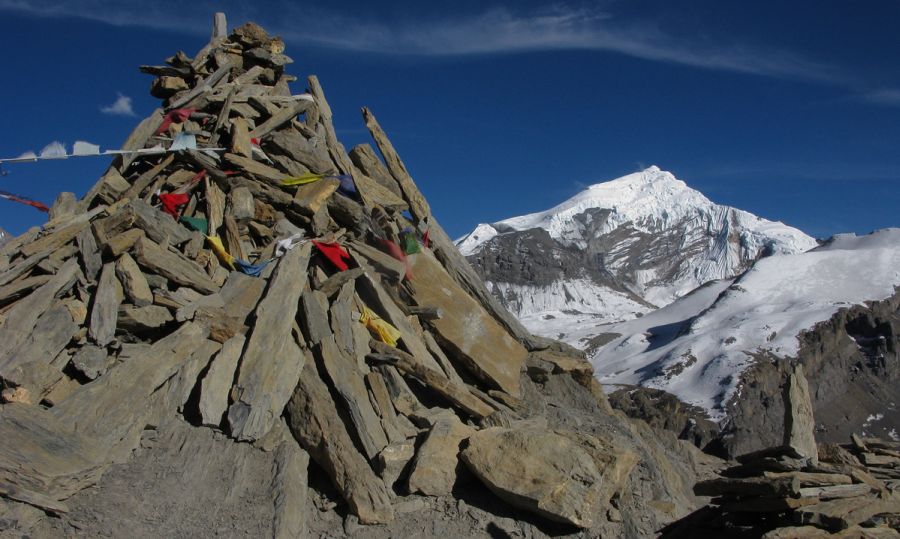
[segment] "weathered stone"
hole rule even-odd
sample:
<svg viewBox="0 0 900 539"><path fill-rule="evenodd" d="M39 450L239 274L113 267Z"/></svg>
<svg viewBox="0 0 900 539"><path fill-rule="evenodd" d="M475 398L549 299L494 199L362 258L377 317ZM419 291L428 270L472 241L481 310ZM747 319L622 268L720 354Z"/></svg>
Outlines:
<svg viewBox="0 0 900 539"><path fill-rule="evenodd" d="M216 182L207 177L204 179L206 191L206 199L208 226L208 231L210 235L217 235L220 228L223 224L226 201L225 194Z"/></svg>
<svg viewBox="0 0 900 539"><path fill-rule="evenodd" d="M292 206L298 211L307 216L313 216L317 214L340 185L340 181L334 178L327 178L317 181L297 187L293 200Z"/></svg>
<svg viewBox="0 0 900 539"><path fill-rule="evenodd" d="M699 496L722 496L726 495L743 496L797 496L800 491L800 480L794 476L786 476L778 478L762 478L758 477L742 478L718 478L701 481L695 484L693 489L695 494Z"/></svg>
<svg viewBox="0 0 900 539"><path fill-rule="evenodd" d="M79 389L50 411L60 421L94 442L98 461L107 462L127 458L138 443L147 418L153 412L150 399L154 392L175 374L188 357L206 342L206 330L198 324L187 323L174 332L159 340L149 347L143 348L132 358L119 364L104 375Z"/></svg>
<svg viewBox="0 0 900 539"><path fill-rule="evenodd" d="M168 98L180 91L187 90L190 88L189 87L183 78L174 76L160 76L152 82L150 92L152 96L162 99Z"/></svg>
<svg viewBox="0 0 900 539"><path fill-rule="evenodd" d="M39 318L51 307L56 297L73 285L78 271L78 265L76 260L72 259L65 264L63 268L45 284L23 299L19 300L6 314L5 318L0 323L0 376L6 378L9 372L21 364L22 360L17 353L18 347L32 335Z"/></svg>
<svg viewBox="0 0 900 539"><path fill-rule="evenodd" d="M331 330L329 326L328 313L328 301L324 294L319 291L307 289L303 293L301 297L302 318L302 323L305 330L304 334L308 342L312 345L318 344L331 335Z"/></svg>
<svg viewBox="0 0 900 539"><path fill-rule="evenodd" d="M479 419L490 415L496 410L476 397L464 386L452 381L442 372L424 365L413 356L379 341L372 339L369 346L378 354L371 354L366 357L375 361L383 361L394 366L406 375L413 377L467 413Z"/></svg>
<svg viewBox="0 0 900 539"><path fill-rule="evenodd" d="M0 287L0 306L11 303L27 295L33 290L45 284L53 277L49 275L39 275L34 277L30 277L16 281Z"/></svg>
<svg viewBox="0 0 900 539"><path fill-rule="evenodd" d="M136 306L141 307L149 305L153 303L153 296L146 279L133 258L125 252L118 260L116 264L116 274L123 288L125 295Z"/></svg>
<svg viewBox="0 0 900 539"><path fill-rule="evenodd" d="M77 200L73 192L60 192L54 202L49 213L49 219L54 220L70 216L74 214L77 209Z"/></svg>
<svg viewBox="0 0 900 539"><path fill-rule="evenodd" d="M836 473L822 473L800 472L764 472L764 477L769 478L792 477L797 477L800 481L800 487L844 485L853 483L852 478L848 475Z"/></svg>
<svg viewBox="0 0 900 539"><path fill-rule="evenodd" d="M175 320L171 313L167 308L156 305L149 305L144 307L136 307L124 306L118 310L118 326L123 329L132 332L139 333L160 328Z"/></svg>
<svg viewBox="0 0 900 539"><path fill-rule="evenodd" d="M834 531L840 530L865 521L875 515L882 513L900 513L900 501L893 499L873 499L869 497L857 497L853 498L836 499L802 507L795 511L795 520L800 524L811 524Z"/></svg>
<svg viewBox="0 0 900 539"><path fill-rule="evenodd" d="M27 258L38 254L45 251L53 251L63 246L76 238L81 231L87 228L91 224L88 222L77 222L73 224L43 236L23 246L20 250L21 254Z"/></svg>
<svg viewBox="0 0 900 539"><path fill-rule="evenodd" d="M106 263L102 269L91 309L89 335L94 342L101 346L105 346L113 340L117 324L118 309L123 297L122 287L115 276L115 263Z"/></svg>
<svg viewBox="0 0 900 539"><path fill-rule="evenodd" d="M356 258L363 256L375 269L395 282L399 282L404 276L406 272L406 264L402 261L398 260L378 249L359 241L352 241L350 244L350 253Z"/></svg>
<svg viewBox="0 0 900 539"><path fill-rule="evenodd" d="M95 236L90 228L84 228L76 237L78 248L78 253L81 258L86 278L92 282L96 279L101 269L103 264L98 247Z"/></svg>
<svg viewBox="0 0 900 539"><path fill-rule="evenodd" d="M248 174L260 180L262 180L274 186L280 186L282 181L287 175L274 168L249 158L234 154L226 153L224 157L227 162L236 167L243 170Z"/></svg>
<svg viewBox="0 0 900 539"><path fill-rule="evenodd" d="M246 340L243 335L238 334L225 342L211 364L209 369L201 384L199 408L203 424L218 427L221 423L228 406L228 397L240 357Z"/></svg>
<svg viewBox="0 0 900 539"><path fill-rule="evenodd" d="M248 221L254 218L255 212L255 202L249 189L245 187L236 187L230 191L228 196L229 210L235 220L240 223Z"/></svg>
<svg viewBox="0 0 900 539"><path fill-rule="evenodd" d="M510 336L508 332L489 315L480 304L455 283L429 251L424 251L409 257L415 278L428 286L416 286L415 300L418 304L439 307L444 313L443 317L431 323L444 350L454 359L460 362L473 374L485 382L513 396L519 397L519 376L528 352Z"/></svg>
<svg viewBox="0 0 900 539"><path fill-rule="evenodd" d="M310 244L305 244L294 248L281 258L273 273L264 297L257 306L255 325L248 338L234 392L234 401L227 414L232 435L239 440L255 440L266 434L272 427L290 398L307 357L295 343L291 333L298 308L300 296L307 285L306 273L310 254Z"/></svg>
<svg viewBox="0 0 900 539"><path fill-rule="evenodd" d="M89 380L94 380L106 372L107 366L107 354L104 348L94 346L84 346L77 351L71 360L72 367Z"/></svg>
<svg viewBox="0 0 900 539"><path fill-rule="evenodd" d="M784 403L785 413L783 445L793 447L802 457L809 458L812 465L818 464L818 450L814 436L815 422L808 384L801 364L797 363L789 374L787 383L784 389Z"/></svg>
<svg viewBox="0 0 900 539"><path fill-rule="evenodd" d="M364 174L388 190L395 195L402 197L402 192L399 186L390 173L375 153L374 149L368 144L361 144L351 149L349 153L349 157L356 167Z"/></svg>
<svg viewBox="0 0 900 539"><path fill-rule="evenodd" d="M275 496L275 515L273 523L273 539L292 539L307 536L307 508L309 497L307 490L308 479L307 474L309 463L309 455L297 445L297 442L286 433L287 438L275 449L275 473L272 486ZM288 431L283 425L281 430Z"/></svg>
<svg viewBox="0 0 900 539"><path fill-rule="evenodd" d="M415 444L410 440L405 439L400 441L396 441L389 444L378 454L377 461L377 468L380 476L388 488L392 488L402 475L407 466L415 455Z"/></svg>
<svg viewBox="0 0 900 539"><path fill-rule="evenodd" d="M805 497L816 498L820 500L825 500L863 496L870 493L872 489L869 485L863 484L846 484L842 485L819 486L800 488L800 496Z"/></svg>
<svg viewBox="0 0 900 539"><path fill-rule="evenodd" d="M103 245L105 252L112 257L117 257L131 249L138 240L146 236L145 232L141 229L130 229L126 231L108 238Z"/></svg>
<svg viewBox="0 0 900 539"><path fill-rule="evenodd" d="M286 156L303 165L314 173L323 174L331 174L337 171L329 156L324 144L318 146L314 141L308 140L293 129L277 131L271 134L267 141L267 148Z"/></svg>
<svg viewBox="0 0 900 539"><path fill-rule="evenodd" d="M518 429L490 428L478 432L470 437L468 447L461 452L462 459L471 471L495 494L513 506L533 512L555 521L574 525L583 528L591 528L597 512L603 478L590 455L569 438L544 429Z"/></svg>
<svg viewBox="0 0 900 539"><path fill-rule="evenodd" d="M268 120L254 128L250 133L250 138L261 138L304 112L314 105L310 100L301 99L287 104L276 113L271 116Z"/></svg>
<svg viewBox="0 0 900 539"><path fill-rule="evenodd" d="M231 140L232 138L231 153L239 155L248 158L252 158L252 147L249 132L249 124L244 118L238 117L231 120Z"/></svg>
<svg viewBox="0 0 900 539"><path fill-rule="evenodd" d="M318 374L314 362L308 362L287 408L291 432L309 454L326 472L341 495L348 503L352 512L364 523L384 523L392 521L394 516L388 491L384 483L375 474L363 456L357 451L331 398L327 387Z"/></svg>
<svg viewBox="0 0 900 539"><path fill-rule="evenodd" d="M332 335L322 339L318 347L314 350L333 386L341 398L353 424L366 456L371 462L388 443L380 421L371 404L362 373L357 370L354 362L340 351L336 344Z"/></svg>
<svg viewBox="0 0 900 539"><path fill-rule="evenodd" d="M450 496L462 467L459 457L459 446L476 431L465 425L454 414L437 420L425 440L419 448L412 466L408 482L409 493L419 493L431 496Z"/></svg>
<svg viewBox="0 0 900 539"><path fill-rule="evenodd" d="M218 287L196 263L178 254L163 248L147 238L140 238L134 245L135 260L142 266L165 277L171 281L182 285L189 286L200 292L207 293L217 292Z"/></svg>

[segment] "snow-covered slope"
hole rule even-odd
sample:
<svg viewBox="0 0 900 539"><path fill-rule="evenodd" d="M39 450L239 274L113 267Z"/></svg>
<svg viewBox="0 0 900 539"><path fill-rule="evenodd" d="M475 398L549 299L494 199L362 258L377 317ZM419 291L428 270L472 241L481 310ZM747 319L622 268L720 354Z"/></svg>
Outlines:
<svg viewBox="0 0 900 539"><path fill-rule="evenodd" d="M760 256L803 252L817 245L815 240L795 228L763 219L743 211L714 203L670 174L655 167L608 182L594 185L550 210L508 219L492 224L482 224L456 243L509 309L536 333L558 337L557 326L566 323L566 317L589 315L597 323L626 320L668 304L706 282L736 276Z"/></svg>
<svg viewBox="0 0 900 539"><path fill-rule="evenodd" d="M761 259L739 278L713 283L643 318L605 327L604 332L620 335L593 353L591 359L599 379L608 384L622 383L654 387L674 394L684 401L705 408L715 420L725 416L723 406L735 393L740 374L753 360L752 354L762 351L780 357L793 357L798 351L800 332L828 319L841 307L889 298L900 284L900 229L886 229L864 236L842 235L809 252Z"/></svg>

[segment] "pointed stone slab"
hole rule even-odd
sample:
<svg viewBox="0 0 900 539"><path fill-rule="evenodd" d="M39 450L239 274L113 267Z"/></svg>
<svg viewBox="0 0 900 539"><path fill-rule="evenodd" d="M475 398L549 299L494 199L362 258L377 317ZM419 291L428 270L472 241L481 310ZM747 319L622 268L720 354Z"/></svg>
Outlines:
<svg viewBox="0 0 900 539"><path fill-rule="evenodd" d="M527 354L526 349L510 336L508 332L451 278L431 253L426 250L409 257L413 272L421 286L416 286L414 298L418 304L438 307L444 316L431 322L444 349L451 357L461 363L473 374L491 386L516 397L520 395L519 386L520 376Z"/></svg>
<svg viewBox="0 0 900 539"><path fill-rule="evenodd" d="M402 191L396 181L375 153L374 149L368 144L361 144L351 149L349 156L354 165L364 174L398 197L402 197Z"/></svg>
<svg viewBox="0 0 900 539"><path fill-rule="evenodd" d="M377 477L363 455L357 451L330 395L328 388L316 370L315 362L308 362L297 387L287 407L290 430L299 443L326 472L334 485L349 505L351 511L365 524L388 523L394 518L390 495L383 481Z"/></svg>
<svg viewBox="0 0 900 539"><path fill-rule="evenodd" d="M246 340L245 335L237 334L225 342L220 351L213 360L208 371L201 384L199 408L203 424L215 427L220 425L228 407L228 398L238 364Z"/></svg>
<svg viewBox="0 0 900 539"><path fill-rule="evenodd" d="M375 117L368 108L363 108L362 113L365 123L377 145L391 174L398 184L406 200L409 204L412 215L419 221L427 219L431 213L427 201L415 184L413 180L392 144Z"/></svg>
<svg viewBox="0 0 900 539"><path fill-rule="evenodd" d="M332 111L325 97L324 92L318 79L315 75L311 75L307 78L310 91L314 98L319 112L319 121L325 130L325 137L328 148L333 160L344 174L352 174L353 170L353 165L343 145L338 141L332 119Z"/></svg>
<svg viewBox="0 0 900 539"><path fill-rule="evenodd" d="M91 282L95 281L102 267L103 263L95 237L90 228L86 228L80 232L76 237L78 248L78 253L81 258L86 278Z"/></svg>
<svg viewBox="0 0 900 539"><path fill-rule="evenodd" d="M116 274L123 288L126 297L136 306L140 307L147 306L153 303L153 295L145 277L132 257L125 252L116 263Z"/></svg>
<svg viewBox="0 0 900 539"><path fill-rule="evenodd" d="M462 466L459 456L460 445L474 433L474 429L462 423L456 415L438 418L420 447L413 462L408 481L409 492L432 496L450 496Z"/></svg>
<svg viewBox="0 0 900 539"><path fill-rule="evenodd" d="M122 286L116 278L116 264L111 262L104 265L100 275L100 279L97 285L97 290L94 294L94 301L91 307L91 317L90 328L88 332L94 342L101 346L105 346L113 341L116 331L116 321L119 315L119 306L122 302Z"/></svg>
<svg viewBox="0 0 900 539"><path fill-rule="evenodd" d="M339 350L332 335L328 337L323 340L316 350L318 356L325 371L333 386L341 397L365 452L367 458L372 462L388 443L378 416L372 407L363 378L363 374L356 369L355 364Z"/></svg>
<svg viewBox="0 0 900 539"><path fill-rule="evenodd" d="M228 419L232 434L236 439L252 441L261 438L271 429L290 397L305 362L305 356L294 343L291 332L298 309L300 297L307 284L307 270L312 244L305 244L294 248L282 257L274 271L264 297L257 306L255 324L242 357L239 376L235 385L235 400L229 409Z"/></svg>
<svg viewBox="0 0 900 539"><path fill-rule="evenodd" d="M301 296L301 307L302 311L301 322L305 330L304 335L311 346L319 343L331 336L331 330L329 326L328 313L329 306L327 298L321 291L306 289Z"/></svg>
<svg viewBox="0 0 900 539"><path fill-rule="evenodd" d="M153 272L181 285L188 286L200 292L211 293L218 291L218 286L211 280L203 269L194 262L180 255L162 247L147 238L141 238L136 241L133 249L136 261L142 266Z"/></svg>
<svg viewBox="0 0 900 539"><path fill-rule="evenodd" d="M818 465L818 449L815 439L815 423L809 389L802 365L798 363L794 365L788 377L787 383L783 391L785 415L783 445L793 448L802 457L809 458L812 466Z"/></svg>

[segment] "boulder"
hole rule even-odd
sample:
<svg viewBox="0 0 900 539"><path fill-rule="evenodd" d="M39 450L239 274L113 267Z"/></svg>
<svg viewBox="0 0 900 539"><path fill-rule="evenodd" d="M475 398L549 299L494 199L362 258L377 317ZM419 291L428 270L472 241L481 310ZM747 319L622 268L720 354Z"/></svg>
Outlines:
<svg viewBox="0 0 900 539"><path fill-rule="evenodd" d="M451 414L438 418L420 447L413 462L408 483L410 493L419 493L432 496L449 496L452 491L460 471L459 446L476 431L470 427L463 424L457 416Z"/></svg>
<svg viewBox="0 0 900 539"><path fill-rule="evenodd" d="M551 520L585 528L591 528L598 513L603 475L590 455L571 439L558 433L533 427L519 429L498 427L486 429L476 433L469 438L469 445L462 453L462 459L470 470L496 495L513 506L536 513Z"/></svg>

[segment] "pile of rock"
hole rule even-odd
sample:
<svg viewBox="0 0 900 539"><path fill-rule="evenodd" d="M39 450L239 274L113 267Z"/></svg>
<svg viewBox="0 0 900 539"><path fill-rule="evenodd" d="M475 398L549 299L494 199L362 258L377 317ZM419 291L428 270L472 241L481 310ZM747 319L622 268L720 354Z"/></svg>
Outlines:
<svg viewBox="0 0 900 539"><path fill-rule="evenodd" d="M899 444L853 436L851 445L815 444L808 385L798 364L793 369L784 388L785 410L784 445L765 449L737 457L738 464L721 471L721 477L697 482L693 488L696 495L713 497L709 505L663 531L665 537L694 537L725 536L777 538L850 537L900 537L900 494L895 493L896 482L884 483L881 478L893 479L893 466L900 462L896 457Z"/></svg>
<svg viewBox="0 0 900 539"><path fill-rule="evenodd" d="M634 454L616 451L590 436L553 432L519 421L521 373L570 374L601 399L588 363L562 346L532 337L495 301L444 233L375 117L365 108L362 115L384 161L367 144L346 151L336 138L331 111L316 76L308 77L309 93L292 95L283 42L250 23L225 36L223 18L218 18L212 41L192 59L180 52L161 65L141 68L156 77L150 92L166 102L131 133L121 155L83 199L61 194L46 225L9 241L0 251L0 371L4 401L0 415L0 495L59 515L69 511L64 500L95 482L112 463L124 461L170 415L276 453L276 536L294 536L302 527L308 454L325 472L361 523L383 523L392 520L395 492L450 496L461 464L510 504L574 526L590 527L597 503L608 501L636 463Z"/></svg>

